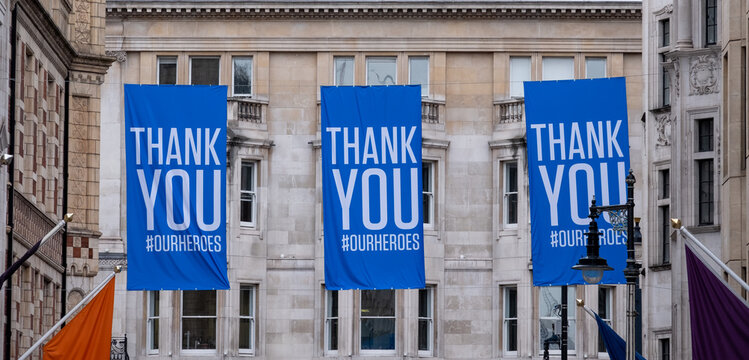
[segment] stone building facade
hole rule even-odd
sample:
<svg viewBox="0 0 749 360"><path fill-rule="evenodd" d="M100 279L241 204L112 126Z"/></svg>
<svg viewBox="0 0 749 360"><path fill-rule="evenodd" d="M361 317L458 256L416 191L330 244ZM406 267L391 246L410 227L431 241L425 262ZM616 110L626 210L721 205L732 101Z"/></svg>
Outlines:
<svg viewBox="0 0 749 360"><path fill-rule="evenodd" d="M119 59L108 71L102 93L101 141L108 145L101 157L100 202L105 212L99 212L101 268L125 261L126 227L123 84L228 84L228 265L231 291L124 291L124 281L119 281L113 334L128 333L130 358L240 358L245 355L271 359L381 356L385 358L541 358L543 340L560 331L554 308L560 301L560 288L533 288L526 166L522 80L626 76L630 136L635 140L643 136L640 2L565 2L363 1L223 2L217 1L108 1L107 6L106 45ZM423 151L425 182L425 246L427 290L331 291L324 289L322 229L319 86L326 85L377 85L422 83ZM604 315L621 334L625 330L624 289L619 286L572 286L570 299L581 298ZM595 321L571 307L571 359L606 358L600 351ZM633 139L630 152L635 175L642 178L644 150Z"/></svg>
<svg viewBox="0 0 749 360"><path fill-rule="evenodd" d="M747 280L747 202L746 165L747 154L746 85L746 2L717 0L682 1L645 0L643 6L643 64L648 84L645 88L646 126L646 166L643 170L647 185L647 238L652 239L644 249L644 259L648 273L644 281L644 304L649 311L646 317L648 343L657 358L691 358L691 340L683 240L670 230L669 218L677 218L736 273ZM739 291L737 284L726 276L726 280ZM746 299L745 292L738 292Z"/></svg>
<svg viewBox="0 0 749 360"><path fill-rule="evenodd" d="M99 129L100 87L112 59L104 54L104 1L74 0L41 1L35 0L2 1L2 54L8 60L15 53L15 61L2 61L3 81L14 87L14 95L2 102L2 130L10 134L10 152L14 157L3 176L10 184L6 197L13 210L7 217L7 232L13 236L2 245L13 262L19 258L57 224L66 212L75 213L74 221L68 224L66 232L59 232L46 243L20 268L6 285L12 286L3 305L3 349L5 358L17 358L54 324L94 286L93 277L98 272L98 215ZM3 95L10 95L10 89L1 89ZM15 24L15 32L5 30ZM41 358L40 350L32 358Z"/></svg>

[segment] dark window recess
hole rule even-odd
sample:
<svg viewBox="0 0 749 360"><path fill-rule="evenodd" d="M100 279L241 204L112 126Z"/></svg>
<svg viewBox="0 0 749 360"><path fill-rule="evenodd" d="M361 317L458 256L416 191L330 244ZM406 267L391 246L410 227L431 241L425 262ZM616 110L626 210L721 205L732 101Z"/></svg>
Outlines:
<svg viewBox="0 0 749 360"><path fill-rule="evenodd" d="M706 118L697 120L698 146L698 152L714 151L713 134L713 118Z"/></svg>
<svg viewBox="0 0 749 360"><path fill-rule="evenodd" d="M660 223L661 257L661 264L670 264L670 215L669 206L661 206L660 209L661 225Z"/></svg>
<svg viewBox="0 0 749 360"><path fill-rule="evenodd" d="M670 21L669 19L665 19L660 21L661 39L661 47L669 46L670 44Z"/></svg>
<svg viewBox="0 0 749 360"><path fill-rule="evenodd" d="M191 85L219 85L219 58L191 58Z"/></svg>
<svg viewBox="0 0 749 360"><path fill-rule="evenodd" d="M705 42L706 45L715 45L717 42L717 0L705 0L705 33L706 37Z"/></svg>
<svg viewBox="0 0 749 360"><path fill-rule="evenodd" d="M698 174L698 221L699 225L713 225L713 214L714 202L713 159L697 160Z"/></svg>
<svg viewBox="0 0 749 360"><path fill-rule="evenodd" d="M666 199L670 198L670 169L659 170L660 178L660 193L659 199Z"/></svg>

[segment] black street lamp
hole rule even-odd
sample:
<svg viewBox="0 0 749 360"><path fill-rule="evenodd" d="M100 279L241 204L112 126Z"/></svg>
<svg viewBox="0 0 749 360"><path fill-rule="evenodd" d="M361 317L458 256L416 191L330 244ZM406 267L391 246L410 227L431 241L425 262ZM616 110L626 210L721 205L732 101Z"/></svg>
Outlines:
<svg viewBox="0 0 749 360"><path fill-rule="evenodd" d="M594 198L590 208L590 216L589 232L587 232L587 255L579 260L578 264L571 268L583 271L583 278L588 283L595 284L601 281L603 271L614 270L607 265L605 259L599 257L599 232L596 220L601 213L608 212L610 219L615 231L626 231L627 237L627 259L624 271L627 287L627 322L626 345L626 360L635 360L635 320L636 316L635 305L635 292L640 271L640 265L635 261L634 250L637 235L635 231L634 210L634 185L636 181L632 169L626 178L627 190L627 204L597 206Z"/></svg>

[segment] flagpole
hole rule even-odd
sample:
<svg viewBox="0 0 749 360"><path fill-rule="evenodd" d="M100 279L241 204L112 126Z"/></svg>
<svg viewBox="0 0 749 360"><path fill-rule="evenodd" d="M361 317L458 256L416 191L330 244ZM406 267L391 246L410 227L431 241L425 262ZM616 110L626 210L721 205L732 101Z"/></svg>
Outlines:
<svg viewBox="0 0 749 360"><path fill-rule="evenodd" d="M27 251L22 257L11 265L0 277L0 288L4 284L6 280L12 276L19 267L39 249L45 242L51 238L61 229L69 222L72 220L73 214L69 213L64 216L64 219L59 221L56 226L49 231L45 236L30 248Z"/></svg>
<svg viewBox="0 0 749 360"><path fill-rule="evenodd" d="M749 285L745 282L733 271L722 261L716 256L703 244L686 229L682 224L680 219L673 218L675 219L671 219L671 224L673 228L679 230L681 234L693 244L702 250L725 271L735 280L739 283L739 285L747 291L749 291Z"/></svg>
<svg viewBox="0 0 749 360"><path fill-rule="evenodd" d="M66 321L71 317L76 314L79 309L88 303L88 301L92 299L115 275L121 271L122 266L117 265L112 273L104 280L99 284L70 311L61 319L22 355L17 360L23 360L27 358L50 336Z"/></svg>

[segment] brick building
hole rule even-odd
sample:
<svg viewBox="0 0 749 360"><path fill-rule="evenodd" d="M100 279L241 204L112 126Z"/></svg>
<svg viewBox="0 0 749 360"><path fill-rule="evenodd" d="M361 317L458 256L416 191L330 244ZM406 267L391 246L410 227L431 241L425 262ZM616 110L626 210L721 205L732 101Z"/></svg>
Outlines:
<svg viewBox="0 0 749 360"><path fill-rule="evenodd" d="M2 1L2 56L15 54L14 61L3 62L3 83L9 78L13 93L8 102L2 101L3 129L10 134L10 152L15 157L7 168L9 183L7 198L12 210L7 219L8 240L2 243L4 263L8 260L15 261L59 222L65 212L75 213L74 221L68 224L66 233L60 232L47 242L13 276L3 304L3 340L4 358L16 358L26 350L93 286L93 277L98 271L98 216L99 128L100 88L106 71L113 59L105 55L103 41L105 1L34 0ZM40 358L40 351L33 358Z"/></svg>

